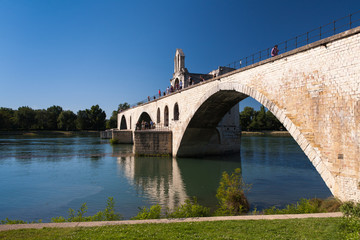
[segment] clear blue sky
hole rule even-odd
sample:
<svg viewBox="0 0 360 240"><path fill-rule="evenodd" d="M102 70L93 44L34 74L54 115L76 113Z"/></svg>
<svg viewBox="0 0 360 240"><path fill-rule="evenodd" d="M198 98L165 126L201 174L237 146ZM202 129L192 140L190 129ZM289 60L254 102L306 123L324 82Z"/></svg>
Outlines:
<svg viewBox="0 0 360 240"><path fill-rule="evenodd" d="M335 0L320 1L312 0L290 1L244 0L202 1L198 0L182 1L156 1L74 0L0 0L0 106L16 109L21 106L28 106L37 109L58 105L75 112L85 109L97 104L107 113L107 118L122 102L135 103L144 99L149 95L155 95L159 88L166 89L173 72L173 60L176 48L182 48L186 57L186 66L190 72L206 73L216 68L293 37L336 19L360 10L360 0L341 1ZM241 109L246 105L259 108L258 104L253 100L241 102Z"/></svg>

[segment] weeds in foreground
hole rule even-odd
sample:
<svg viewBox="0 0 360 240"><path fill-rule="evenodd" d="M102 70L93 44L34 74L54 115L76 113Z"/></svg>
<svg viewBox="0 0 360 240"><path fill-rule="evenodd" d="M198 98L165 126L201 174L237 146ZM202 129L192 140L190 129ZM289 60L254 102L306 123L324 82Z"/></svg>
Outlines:
<svg viewBox="0 0 360 240"><path fill-rule="evenodd" d="M168 209L166 216L168 218L182 218L201 217L207 217L211 216L210 212L210 208L205 207L200 205L197 203L197 199L194 197L191 199L186 199L185 203L171 211L171 210Z"/></svg>
<svg viewBox="0 0 360 240"><path fill-rule="evenodd" d="M40 218L38 221L34 221L28 222L21 220L12 220L8 218L4 219L6 220L2 220L1 219L0 224L23 224L38 223L42 223L42 221Z"/></svg>
<svg viewBox="0 0 360 240"><path fill-rule="evenodd" d="M51 219L51 222L56 222L54 223L63 222L77 222L98 221L110 221L121 220L122 216L119 214L115 213L114 206L115 205L113 197L109 197L107 201L107 205L104 211L99 211L99 212L92 216L84 216L87 211L87 206L84 202L75 215L75 210L74 210L70 208L68 212L69 216L67 219L61 216L57 217Z"/></svg>
<svg viewBox="0 0 360 240"><path fill-rule="evenodd" d="M356 240L360 239L360 203L349 202L345 202L340 208L343 214L344 214L342 226L343 227L346 234L345 236L347 240Z"/></svg>
<svg viewBox="0 0 360 240"><path fill-rule="evenodd" d="M145 207L139 208L140 210L136 217L130 218L133 220L137 220L154 219L160 219L161 217L161 206L159 205L153 205L148 209Z"/></svg>
<svg viewBox="0 0 360 240"><path fill-rule="evenodd" d="M329 212L333 212L338 211L341 205L341 202L335 198L331 198L323 200L321 199L315 198L313 199L300 199L300 201L294 204L287 205L285 208L281 209L274 207L276 206L270 207L272 208L264 209L263 211L265 215L280 214L299 214Z"/></svg>

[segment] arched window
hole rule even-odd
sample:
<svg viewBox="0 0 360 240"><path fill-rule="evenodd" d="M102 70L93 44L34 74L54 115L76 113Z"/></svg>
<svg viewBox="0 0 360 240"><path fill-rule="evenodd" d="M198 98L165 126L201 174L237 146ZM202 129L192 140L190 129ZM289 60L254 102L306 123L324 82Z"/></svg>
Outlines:
<svg viewBox="0 0 360 240"><path fill-rule="evenodd" d="M158 125L161 121L160 114L160 108L158 108L157 111L157 123Z"/></svg>
<svg viewBox="0 0 360 240"><path fill-rule="evenodd" d="M169 113L168 106L165 106L164 113L164 125L165 127L169 126Z"/></svg>
<svg viewBox="0 0 360 240"><path fill-rule="evenodd" d="M175 103L174 108L174 120L176 120L174 121L179 120L179 108L177 103Z"/></svg>
<svg viewBox="0 0 360 240"><path fill-rule="evenodd" d="M127 126L125 116L123 115L121 119L120 130L123 129L127 129Z"/></svg>

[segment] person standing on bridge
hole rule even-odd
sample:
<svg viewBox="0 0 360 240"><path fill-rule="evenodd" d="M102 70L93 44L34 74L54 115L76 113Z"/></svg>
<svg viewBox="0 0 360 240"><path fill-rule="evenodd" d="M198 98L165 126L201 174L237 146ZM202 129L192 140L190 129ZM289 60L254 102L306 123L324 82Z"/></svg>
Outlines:
<svg viewBox="0 0 360 240"><path fill-rule="evenodd" d="M158 92L159 96L160 98L161 96L161 92L160 88Z"/></svg>
<svg viewBox="0 0 360 240"><path fill-rule="evenodd" d="M278 47L278 45L275 45L271 51L271 55L272 57L277 56L279 52Z"/></svg>

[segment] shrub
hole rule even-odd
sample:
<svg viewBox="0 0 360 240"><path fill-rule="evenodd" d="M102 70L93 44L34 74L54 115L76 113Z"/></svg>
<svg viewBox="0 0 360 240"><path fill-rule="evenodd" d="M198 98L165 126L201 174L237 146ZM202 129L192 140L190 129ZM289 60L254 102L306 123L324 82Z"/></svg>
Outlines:
<svg viewBox="0 0 360 240"><path fill-rule="evenodd" d="M294 204L287 205L285 208L281 209L274 207L276 206L270 207L272 208L264 209L263 211L265 215L276 214L297 214L312 213L329 212L333 212L339 210L340 202L340 201L334 198L329 198L324 200L316 198L312 198L314 199L300 199L300 201Z"/></svg>
<svg viewBox="0 0 360 240"><path fill-rule="evenodd" d="M150 209L148 209L145 207L139 208L139 213L134 217L130 219L135 220L154 219L160 219L161 215L161 206L159 205L153 205L155 206L151 206Z"/></svg>
<svg viewBox="0 0 360 240"><path fill-rule="evenodd" d="M343 214L344 214L343 223L342 225L344 229L346 239L352 239L356 240L360 239L360 203L349 202L345 202L340 208Z"/></svg>
<svg viewBox="0 0 360 240"><path fill-rule="evenodd" d="M166 215L167 218L180 218L199 217L206 217L210 216L210 209L206 207L202 206L197 203L197 199L194 197L192 200L188 199L185 202L185 203L180 206L176 208L171 212L167 212Z"/></svg>
<svg viewBox="0 0 360 240"><path fill-rule="evenodd" d="M67 219L61 216L57 217L51 219L51 222L77 222L98 221L110 221L121 220L123 217L119 214L115 213L114 206L115 205L113 197L109 197L107 201L107 205L104 211L100 211L95 214L96 215L90 216L84 216L87 211L87 207L86 203L83 203L79 210L78 209L77 214L75 214L75 210L70 208L68 212L69 216Z"/></svg>
<svg viewBox="0 0 360 240"><path fill-rule="evenodd" d="M37 223L42 223L42 221L40 218L38 221L34 221L28 222L21 220L12 220L8 218L4 219L6 220L2 220L1 219L0 224L22 224Z"/></svg>
<svg viewBox="0 0 360 240"><path fill-rule="evenodd" d="M241 176L241 169L237 167L234 171L230 176L227 172L223 172L221 182L220 180L220 185L217 191L216 197L218 198L219 203L219 207L214 214L218 215L239 215L248 212L250 207L249 203L245 195L245 192L249 191L252 185L245 184Z"/></svg>
<svg viewBox="0 0 360 240"><path fill-rule="evenodd" d="M110 139L110 144L119 144L119 140L115 139Z"/></svg>

